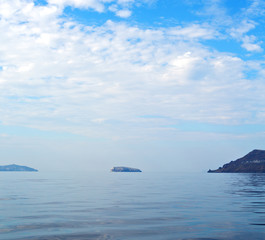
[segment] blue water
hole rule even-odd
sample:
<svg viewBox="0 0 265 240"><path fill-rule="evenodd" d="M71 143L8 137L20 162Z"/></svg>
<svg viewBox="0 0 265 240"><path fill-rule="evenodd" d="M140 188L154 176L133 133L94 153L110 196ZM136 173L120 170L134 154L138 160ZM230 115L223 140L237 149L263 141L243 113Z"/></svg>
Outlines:
<svg viewBox="0 0 265 240"><path fill-rule="evenodd" d="M7 240L49 240L123 240L142 239L147 240L206 239L210 240L217 239L265 239L265 174L241 174L173 173L112 173L108 172L96 173L62 173L0 172L0 239Z"/></svg>

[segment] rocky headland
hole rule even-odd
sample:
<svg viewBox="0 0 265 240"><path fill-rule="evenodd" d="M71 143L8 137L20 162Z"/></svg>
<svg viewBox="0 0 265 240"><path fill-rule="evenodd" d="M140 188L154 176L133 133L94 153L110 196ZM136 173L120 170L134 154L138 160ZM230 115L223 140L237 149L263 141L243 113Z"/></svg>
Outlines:
<svg viewBox="0 0 265 240"><path fill-rule="evenodd" d="M127 167L113 167L111 170L111 172L142 172L140 169Z"/></svg>
<svg viewBox="0 0 265 240"><path fill-rule="evenodd" d="M265 173L265 150L259 150L255 149L243 157L226 164L222 165L224 166L219 168L215 170L209 170L208 173Z"/></svg>
<svg viewBox="0 0 265 240"><path fill-rule="evenodd" d="M39 170L36 170L36 169L25 166L15 165L17 164L14 164L10 165L0 166L0 171L27 171L36 172Z"/></svg>

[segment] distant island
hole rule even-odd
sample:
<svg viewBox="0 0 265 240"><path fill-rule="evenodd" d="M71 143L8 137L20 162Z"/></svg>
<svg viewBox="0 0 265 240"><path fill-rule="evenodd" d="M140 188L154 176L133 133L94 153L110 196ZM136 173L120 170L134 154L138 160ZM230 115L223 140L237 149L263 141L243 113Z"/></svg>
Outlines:
<svg viewBox="0 0 265 240"><path fill-rule="evenodd" d="M265 150L259 150L255 149L243 157L231 162L224 165L216 170L209 170L208 173L265 173Z"/></svg>
<svg viewBox="0 0 265 240"><path fill-rule="evenodd" d="M127 167L113 167L111 170L111 172L142 172L140 169Z"/></svg>
<svg viewBox="0 0 265 240"><path fill-rule="evenodd" d="M10 165L0 166L0 171L25 171L36 172L39 170L36 170L36 169L25 166L15 165L17 164L14 164Z"/></svg>

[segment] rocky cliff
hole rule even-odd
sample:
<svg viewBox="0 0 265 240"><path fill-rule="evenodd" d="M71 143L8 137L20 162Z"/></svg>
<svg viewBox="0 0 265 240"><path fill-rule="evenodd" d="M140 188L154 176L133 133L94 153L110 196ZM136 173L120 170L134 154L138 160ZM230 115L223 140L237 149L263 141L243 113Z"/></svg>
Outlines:
<svg viewBox="0 0 265 240"><path fill-rule="evenodd" d="M231 162L224 165L216 170L210 170L207 172L212 173L265 173L265 150L257 150L257 149L250 152L246 155L243 157Z"/></svg>

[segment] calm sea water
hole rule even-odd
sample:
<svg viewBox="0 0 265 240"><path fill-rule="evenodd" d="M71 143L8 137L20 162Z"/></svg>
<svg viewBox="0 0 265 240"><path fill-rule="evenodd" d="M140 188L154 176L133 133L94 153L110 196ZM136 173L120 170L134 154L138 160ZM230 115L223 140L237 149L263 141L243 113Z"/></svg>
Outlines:
<svg viewBox="0 0 265 240"><path fill-rule="evenodd" d="M0 239L7 240L45 240L115 240L148 239L156 240L197 239L251 239L256 240L265 238L265 174L227 174L187 173L109 173L52 173L0 172Z"/></svg>

